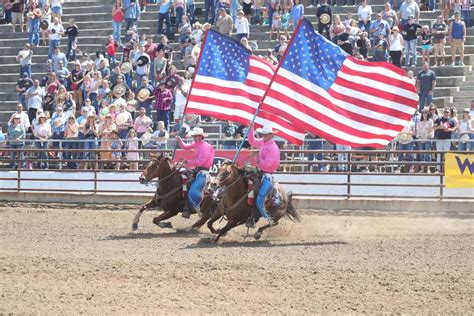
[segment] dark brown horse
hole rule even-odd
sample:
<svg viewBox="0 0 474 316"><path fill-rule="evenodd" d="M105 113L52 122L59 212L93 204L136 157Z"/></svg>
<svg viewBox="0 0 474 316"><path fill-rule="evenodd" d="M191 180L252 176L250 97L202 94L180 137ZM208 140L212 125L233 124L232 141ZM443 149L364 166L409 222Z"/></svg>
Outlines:
<svg viewBox="0 0 474 316"><path fill-rule="evenodd" d="M217 242L221 236L225 234L231 229L246 222L250 215L251 217L256 207L248 204L247 200L248 194L248 183L244 176L244 171L238 168L231 162L226 162L220 169L216 181L219 187L214 195L218 201L218 208L207 224L212 233L217 234L213 239L213 242ZM292 203L292 196L291 192L287 194L281 185L276 184L276 188L282 198L282 202L279 206L272 207L268 210L274 221L276 226L279 220L286 215L293 221L299 221L300 217ZM213 223L218 219L224 215L227 219L227 224L222 228L216 231L213 227ZM260 239L263 231L270 227L270 225L266 225L259 228L254 235L255 239Z"/></svg>
<svg viewBox="0 0 474 316"><path fill-rule="evenodd" d="M153 219L153 223L162 228L172 228L171 222L161 222L176 215L183 210L185 203L185 198L182 194L182 178L179 170L180 166L173 167L170 159L161 154L157 156L152 156L151 160L139 178L140 184L146 184L158 177L158 186L154 197L149 202L142 206L134 218L132 226L132 230L138 229L138 224L140 217L145 210L156 208L161 208L164 212ZM188 231L201 226L211 217L211 209L214 204L210 197L205 197L201 205L202 217L188 229Z"/></svg>

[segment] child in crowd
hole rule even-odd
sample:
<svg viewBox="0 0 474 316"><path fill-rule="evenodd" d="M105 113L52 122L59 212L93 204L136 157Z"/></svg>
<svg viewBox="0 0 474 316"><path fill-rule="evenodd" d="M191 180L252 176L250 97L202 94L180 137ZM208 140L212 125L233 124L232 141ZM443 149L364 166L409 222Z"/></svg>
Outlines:
<svg viewBox="0 0 474 316"><path fill-rule="evenodd" d="M277 4L274 11L273 10L272 21L272 25L270 35L270 40L272 40L274 31L275 32L277 32L277 36L276 38L278 39L280 35L281 26L282 22L282 15L281 8L280 4Z"/></svg>
<svg viewBox="0 0 474 316"><path fill-rule="evenodd" d="M122 142L120 139L119 133L115 130L111 132L110 137L110 149L113 150L111 154L111 159L113 160L117 160L117 162L115 165L115 170L120 170L120 162L122 154L120 150L121 150L122 146Z"/></svg>
<svg viewBox="0 0 474 316"><path fill-rule="evenodd" d="M109 35L109 37L107 42L105 45L106 50L107 58L111 67L115 67L116 61L116 54L118 46L117 42L114 40L113 35Z"/></svg>
<svg viewBox="0 0 474 316"><path fill-rule="evenodd" d="M368 57L368 50L370 49L371 45L370 46L370 41L368 38L368 33L366 32L362 32L359 39L356 42L356 47L360 55L362 55L366 60Z"/></svg>
<svg viewBox="0 0 474 316"><path fill-rule="evenodd" d="M167 142L169 137L169 133L168 132L165 128L164 122L163 121L159 121L157 125L157 130L153 133L151 138L154 144L155 143L156 144L156 148L160 150L162 150L166 149Z"/></svg>
<svg viewBox="0 0 474 316"><path fill-rule="evenodd" d="M129 130L127 138L127 146L128 150L137 150L139 142L136 131L133 128ZM128 151L127 154L127 159L130 163L130 170L138 170L138 162L134 161L139 159L139 154L138 152Z"/></svg>
<svg viewBox="0 0 474 316"><path fill-rule="evenodd" d="M431 46L431 34L430 29L428 25L424 25L418 38L421 44L422 52L422 63L427 62L429 65L430 59L430 55L432 47Z"/></svg>
<svg viewBox="0 0 474 316"><path fill-rule="evenodd" d="M373 59L375 62L386 61L387 61L388 51L388 43L386 39L384 38L384 34L380 33L378 38L379 39L374 42L374 54Z"/></svg>

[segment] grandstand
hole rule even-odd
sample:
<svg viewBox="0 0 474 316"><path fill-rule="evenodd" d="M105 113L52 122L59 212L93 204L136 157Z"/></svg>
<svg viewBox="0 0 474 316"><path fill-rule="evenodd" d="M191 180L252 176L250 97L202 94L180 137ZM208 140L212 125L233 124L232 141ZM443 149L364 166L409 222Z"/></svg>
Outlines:
<svg viewBox="0 0 474 316"><path fill-rule="evenodd" d="M97 51L103 51L107 36L112 34L111 11L112 1L89 0L77 1L66 1L63 11L63 23L66 25L69 18L74 18L80 30L78 44L82 51L93 54ZM432 68L437 76L437 84L434 94L434 103L439 107L452 106L461 109L469 106L470 102L474 97L474 73L472 67L474 63L474 28L468 28L466 41L464 66L451 67L447 66ZM18 52L28 40L28 33L12 33L10 25L0 25L0 88L0 124L6 132L6 124L17 103L17 95L15 87L19 74L19 65L15 58ZM154 36L154 42L158 42L161 36L156 34L158 15L158 5L149 5L138 23L140 33ZM256 54L265 54L268 48L273 48L277 41L269 41L269 26L251 25L250 40L256 42L258 46ZM47 47L41 46L34 49L33 64L33 77L37 78L44 75L46 70ZM439 12L427 12L421 12L420 25L432 24ZM357 6L348 6L340 5L333 8L334 13L343 15L348 12L357 13ZM383 11L383 0L374 0L371 2L373 13ZM316 25L315 8L305 8L305 16ZM413 68L415 75L421 68L421 54L418 58L418 67ZM183 68L182 61L175 59L174 63L182 72ZM67 39L63 38L61 42L61 50L65 52ZM179 51L178 44L175 40L172 44L175 54ZM195 7L203 9L204 3L198 2ZM446 45L446 55L450 56L449 43ZM201 15L197 20L204 22ZM446 65L451 62L448 56ZM70 63L67 68L73 69Z"/></svg>

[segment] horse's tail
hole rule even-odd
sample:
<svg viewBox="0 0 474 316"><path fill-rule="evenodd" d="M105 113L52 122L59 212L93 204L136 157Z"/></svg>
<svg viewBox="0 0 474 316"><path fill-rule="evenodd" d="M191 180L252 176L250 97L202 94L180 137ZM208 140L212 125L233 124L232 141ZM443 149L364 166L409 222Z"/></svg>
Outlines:
<svg viewBox="0 0 474 316"><path fill-rule="evenodd" d="M295 222L295 221L300 222L301 220L301 218L293 204L292 197L293 199L293 194L291 191L287 193L288 201L287 210L286 214L291 220Z"/></svg>

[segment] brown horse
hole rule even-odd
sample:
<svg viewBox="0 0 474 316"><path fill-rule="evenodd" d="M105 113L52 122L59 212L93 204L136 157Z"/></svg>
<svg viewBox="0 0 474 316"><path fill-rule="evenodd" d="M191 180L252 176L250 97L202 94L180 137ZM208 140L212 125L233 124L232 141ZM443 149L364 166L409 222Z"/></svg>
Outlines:
<svg viewBox="0 0 474 316"><path fill-rule="evenodd" d="M138 224L140 217L145 210L156 208L161 208L164 212L153 219L153 223L162 228L172 228L171 222L161 222L176 215L183 210L186 198L182 194L182 178L178 166L172 167L172 163L170 159L161 154L157 156L153 155L151 160L139 178L140 184L146 184L158 177L158 186L154 197L149 202L142 206L134 218L132 226L132 230L138 229ZM205 196L201 205L202 217L187 230L189 231L195 228L201 227L211 216L211 210L213 206L216 207L211 198Z"/></svg>
<svg viewBox="0 0 474 316"><path fill-rule="evenodd" d="M244 170L239 169L231 162L226 162L221 167L217 176L216 181L219 186L214 196L218 203L218 210L212 216L207 225L211 232L217 235L213 238L213 242L217 242L219 238L233 228L246 222L248 218L252 215L256 207L248 204L247 200L248 192L248 183L244 176ZM273 219L276 226L279 220L286 215L292 220L300 221L300 217L292 203L292 196L291 191L287 194L281 185L276 184L276 188L282 199L282 203L268 210ZM228 223L222 228L216 231L213 227L213 223L222 216L226 216ZM266 225L259 228L254 235L254 239L260 239L263 231L270 227L270 225Z"/></svg>

